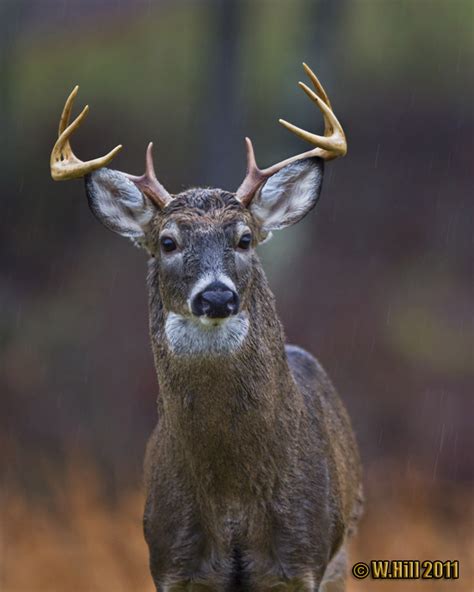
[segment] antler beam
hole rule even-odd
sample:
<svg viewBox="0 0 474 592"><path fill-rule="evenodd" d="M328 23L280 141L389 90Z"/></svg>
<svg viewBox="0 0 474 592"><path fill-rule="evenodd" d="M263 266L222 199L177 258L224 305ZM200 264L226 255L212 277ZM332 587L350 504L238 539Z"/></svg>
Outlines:
<svg viewBox="0 0 474 592"><path fill-rule="evenodd" d="M289 164L303 159L317 156L326 160L330 160L346 154L347 150L347 143L343 129L333 112L327 95L315 74L304 62L304 68L314 87L315 92L305 84L299 81L299 85L320 110L323 114L325 125L324 135L322 136L304 130L282 119L278 119L280 123L289 130L316 147L310 150L286 159L272 166L262 170L257 165L251 140L246 137L247 157L247 174L244 180L236 192L236 198L245 206L249 205L257 191L267 179Z"/></svg>

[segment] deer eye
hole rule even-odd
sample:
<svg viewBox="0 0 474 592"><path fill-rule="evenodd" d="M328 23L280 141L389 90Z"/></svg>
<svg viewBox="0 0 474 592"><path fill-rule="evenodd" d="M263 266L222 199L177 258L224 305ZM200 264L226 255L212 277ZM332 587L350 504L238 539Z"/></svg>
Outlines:
<svg viewBox="0 0 474 592"><path fill-rule="evenodd" d="M238 246L240 249L246 250L250 247L252 240L252 236L250 233L246 233L241 236L241 237L239 241Z"/></svg>
<svg viewBox="0 0 474 592"><path fill-rule="evenodd" d="M176 250L177 249L177 245L175 241L170 237L166 236L162 236L160 240L161 248L162 246L163 251L167 252L171 252Z"/></svg>

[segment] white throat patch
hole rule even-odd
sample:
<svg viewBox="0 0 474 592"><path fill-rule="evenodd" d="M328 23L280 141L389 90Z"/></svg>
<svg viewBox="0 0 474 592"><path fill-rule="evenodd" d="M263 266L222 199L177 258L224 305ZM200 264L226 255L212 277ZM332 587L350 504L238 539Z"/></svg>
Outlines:
<svg viewBox="0 0 474 592"><path fill-rule="evenodd" d="M220 320L216 320L205 317L199 317L185 316L170 312L167 316L165 324L165 333L170 348L176 355L215 355L231 353L240 348L248 332L249 326L248 316L242 312L236 315Z"/></svg>

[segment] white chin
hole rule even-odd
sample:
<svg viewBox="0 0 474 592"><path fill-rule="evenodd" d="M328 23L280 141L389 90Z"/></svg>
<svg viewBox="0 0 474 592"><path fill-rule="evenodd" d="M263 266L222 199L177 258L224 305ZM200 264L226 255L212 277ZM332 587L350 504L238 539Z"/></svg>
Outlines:
<svg viewBox="0 0 474 592"><path fill-rule="evenodd" d="M242 313L223 319L215 319L203 316L199 317L185 316L170 312L167 316L165 324L165 332L169 347L177 355L216 355L234 352L240 348L248 332L249 322L247 315Z"/></svg>
<svg viewBox="0 0 474 592"><path fill-rule="evenodd" d="M231 318L232 317L220 318L211 318L204 315L197 317L197 320L203 325L207 327L216 327L225 325Z"/></svg>

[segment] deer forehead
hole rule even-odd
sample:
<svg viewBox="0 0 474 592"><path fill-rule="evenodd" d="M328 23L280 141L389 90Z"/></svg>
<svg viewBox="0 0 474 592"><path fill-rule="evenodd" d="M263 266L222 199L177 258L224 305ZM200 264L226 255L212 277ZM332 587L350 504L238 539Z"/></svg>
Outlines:
<svg viewBox="0 0 474 592"><path fill-rule="evenodd" d="M234 194L217 189L192 189L177 195L169 205L160 212L159 221L159 231L174 229L185 229L191 232L203 232L217 227L222 228L234 225L238 228L248 227L252 228L255 224L251 213L236 200Z"/></svg>

